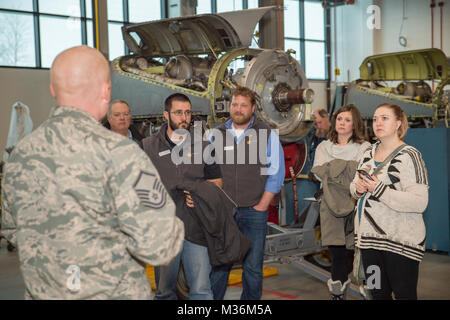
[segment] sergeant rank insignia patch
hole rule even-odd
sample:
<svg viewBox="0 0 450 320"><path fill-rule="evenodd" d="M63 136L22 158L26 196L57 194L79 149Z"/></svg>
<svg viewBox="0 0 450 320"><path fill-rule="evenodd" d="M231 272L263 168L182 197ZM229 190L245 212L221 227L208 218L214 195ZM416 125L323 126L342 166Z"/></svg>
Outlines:
<svg viewBox="0 0 450 320"><path fill-rule="evenodd" d="M141 171L136 182L133 186L135 190L143 205L150 208L157 209L161 208L165 205L166 201L166 191L161 181L157 177L156 175L142 171Z"/></svg>

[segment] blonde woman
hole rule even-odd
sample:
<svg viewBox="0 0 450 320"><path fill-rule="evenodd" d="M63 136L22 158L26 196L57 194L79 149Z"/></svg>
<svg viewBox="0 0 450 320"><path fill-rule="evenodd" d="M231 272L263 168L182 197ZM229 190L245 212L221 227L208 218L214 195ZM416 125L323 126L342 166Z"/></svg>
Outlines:
<svg viewBox="0 0 450 320"><path fill-rule="evenodd" d="M407 146L403 140L408 127L406 116L398 105L390 104L382 104L376 108L373 118L373 130L379 141L372 145L370 149L365 152L358 168L367 171L367 176L358 172L350 186L352 196L358 199L357 212L355 219L355 245L360 248L363 265L367 279L372 273L367 273L369 265L378 267L381 273L380 286L373 288L371 294L373 299L381 300L392 299L393 292L396 299L417 299L417 288L419 264L425 251L425 238L426 232L422 214L428 205L428 184L427 171L420 152L412 146ZM400 146L404 146L391 160L387 162L376 175L370 174Z"/></svg>

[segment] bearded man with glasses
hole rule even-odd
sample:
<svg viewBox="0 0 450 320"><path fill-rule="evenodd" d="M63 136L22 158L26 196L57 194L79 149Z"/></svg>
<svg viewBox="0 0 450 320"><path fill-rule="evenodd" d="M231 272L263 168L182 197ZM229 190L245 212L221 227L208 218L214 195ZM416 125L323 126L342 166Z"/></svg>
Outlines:
<svg viewBox="0 0 450 320"><path fill-rule="evenodd" d="M158 132L143 140L143 148L157 169L164 185L173 199L180 197L176 190L177 185L188 182L207 181L222 187L222 177L219 165L202 159L201 163L174 163L171 156L172 152L184 144L193 143L193 134L189 137L191 131L191 104L189 98L183 94L176 93L165 99L165 107L164 116L167 122L163 124ZM195 212L197 208L189 192L185 190L185 195L182 199L182 203L176 201L177 217L181 211L180 219L184 222L186 230L183 248L181 252L170 265L155 268L155 278L157 285L155 300L177 300L176 285L181 260L189 287L189 299L211 300L213 296L209 278L211 267L206 240L202 228L191 214L184 214L186 206ZM192 153L186 156L193 160L195 149L192 145ZM204 149L209 143L204 141L202 148Z"/></svg>

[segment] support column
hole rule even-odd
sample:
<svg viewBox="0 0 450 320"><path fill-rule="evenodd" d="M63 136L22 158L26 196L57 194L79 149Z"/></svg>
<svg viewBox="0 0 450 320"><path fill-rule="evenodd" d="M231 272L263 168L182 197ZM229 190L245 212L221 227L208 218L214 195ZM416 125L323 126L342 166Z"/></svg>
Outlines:
<svg viewBox="0 0 450 320"><path fill-rule="evenodd" d="M108 27L107 4L107 0L92 0L93 16L94 35L93 40L94 38L94 44L95 48L101 52L105 57L105 58L109 60L109 55L108 32Z"/></svg>
<svg viewBox="0 0 450 320"><path fill-rule="evenodd" d="M327 99L326 97L327 103L327 108L328 112L330 110L331 100L331 79L332 75L331 66L332 63L331 60L331 15L330 9L328 6L325 10L326 20L325 30L326 36L325 38L326 42L326 73L327 89L326 87L327 93Z"/></svg>
<svg viewBox="0 0 450 320"><path fill-rule="evenodd" d="M380 25L380 28L375 28L371 30L373 42L372 45L372 54L381 54L384 52L383 49L383 32L382 34L383 25ZM373 0L372 4L378 6L380 9L380 14L383 14L383 0ZM401 19L399 16L399 20ZM386 32L386 28L384 31Z"/></svg>
<svg viewBox="0 0 450 320"><path fill-rule="evenodd" d="M259 27L260 39L259 44L261 48L274 49L274 48L284 50L284 0L259 0L259 7L276 6L277 8L269 12L260 20Z"/></svg>
<svg viewBox="0 0 450 320"><path fill-rule="evenodd" d="M187 16L195 15L196 13L197 0L169 0L168 3L168 18Z"/></svg>

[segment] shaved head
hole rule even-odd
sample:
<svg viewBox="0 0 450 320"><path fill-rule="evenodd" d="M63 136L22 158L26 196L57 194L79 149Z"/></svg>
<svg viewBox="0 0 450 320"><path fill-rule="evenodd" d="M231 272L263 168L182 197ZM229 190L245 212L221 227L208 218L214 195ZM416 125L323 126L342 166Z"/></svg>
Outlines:
<svg viewBox="0 0 450 320"><path fill-rule="evenodd" d="M107 111L110 99L110 78L109 63L100 52L87 46L78 46L66 50L60 53L53 62L50 72L50 90L60 106L70 106L84 110L88 112L95 118L99 120L103 118Z"/></svg>

